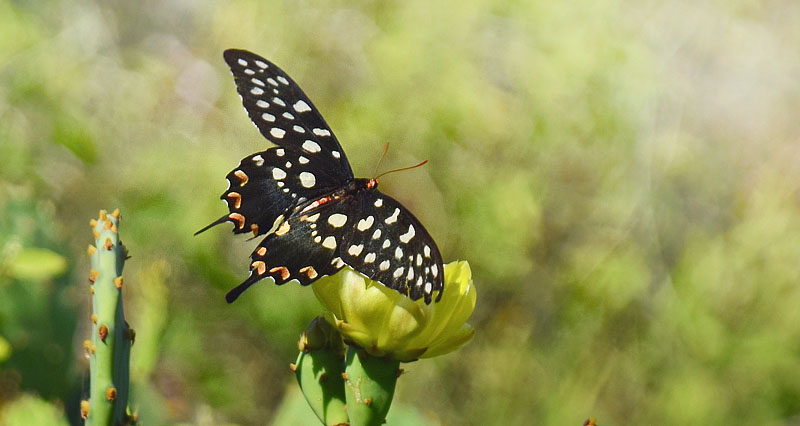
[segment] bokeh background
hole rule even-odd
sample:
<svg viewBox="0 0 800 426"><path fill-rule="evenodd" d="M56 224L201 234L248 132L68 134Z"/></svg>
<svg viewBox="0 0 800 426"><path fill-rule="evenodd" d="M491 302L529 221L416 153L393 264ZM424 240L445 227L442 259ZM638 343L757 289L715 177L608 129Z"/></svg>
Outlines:
<svg viewBox="0 0 800 426"><path fill-rule="evenodd" d="M389 425L577 425L594 416L600 425L799 425L800 417L800 3L790 0L649 1L599 0L571 2L470 0L418 1L52 1L0 0L0 424L77 424L78 402L88 391L81 343L90 330L86 246L93 241L88 223L100 208L122 209L121 236L133 256L126 264L125 311L138 336L132 352L133 404L144 424L247 424L302 425L314 422L287 367L295 359L297 335L321 309L309 288L257 285L231 306L222 295L246 276L249 253L254 245L220 227L194 238L192 233L228 210L218 198L226 186L224 177L243 157L268 145L248 121L221 55L229 46L252 50L276 62L297 80L331 124L359 176L370 175L386 140L392 143L384 169L430 160L424 168L384 178L381 187L415 212L435 238L446 260L468 259L480 297L471 324L477 329L473 341L457 353L405 365Z"/></svg>

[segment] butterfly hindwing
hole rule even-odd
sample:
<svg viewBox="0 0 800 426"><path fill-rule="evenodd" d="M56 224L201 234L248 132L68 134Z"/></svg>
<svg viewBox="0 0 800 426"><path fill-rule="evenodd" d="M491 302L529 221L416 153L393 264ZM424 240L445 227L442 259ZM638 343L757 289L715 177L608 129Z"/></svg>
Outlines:
<svg viewBox="0 0 800 426"><path fill-rule="evenodd" d="M349 229L343 238L340 256L348 266L372 279L409 296L413 301L423 297L428 304L434 292L438 292L437 300L441 297L443 286L443 268L441 255L433 239L424 227L408 210L395 200L377 190L358 192L348 212Z"/></svg>
<svg viewBox="0 0 800 426"><path fill-rule="evenodd" d="M295 82L277 66L262 57L244 50L229 49L224 52L224 58L233 73L238 92L249 117L265 138L278 145L304 153L309 160L314 163L314 168L317 173L324 176L331 185L342 185L353 178L353 174L344 152L335 136L316 108Z"/></svg>
<svg viewBox="0 0 800 426"><path fill-rule="evenodd" d="M252 284L266 277L272 277L276 284L280 285L292 280L297 280L302 285L307 285L326 275L332 275L341 269L344 265L339 253L336 235L331 230L329 226L321 226L320 216L329 217L338 205L330 203L322 206L307 214L298 214L281 223L274 232L265 237L251 255L250 275L244 282L229 292L226 298L230 303Z"/></svg>

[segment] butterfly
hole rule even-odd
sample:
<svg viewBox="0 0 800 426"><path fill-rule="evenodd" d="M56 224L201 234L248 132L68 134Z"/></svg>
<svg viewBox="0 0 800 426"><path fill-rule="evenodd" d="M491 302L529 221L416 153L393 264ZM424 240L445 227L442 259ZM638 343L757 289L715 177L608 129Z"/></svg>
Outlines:
<svg viewBox="0 0 800 426"><path fill-rule="evenodd" d="M346 266L414 300L424 298L425 303L430 303L435 292L437 301L441 298L444 284L442 258L433 239L416 217L397 201L379 191L377 178L355 178L346 156L334 134L317 109L294 81L276 65L256 54L244 50L230 49L224 52L224 59L233 74L238 93L251 120L263 136L276 145L246 157L227 176L228 188L220 198L227 202L229 213L200 230L195 235L221 223L232 222L234 234L251 233L256 237L265 236L251 255L249 277L226 294L229 304L260 279L271 277L279 286L293 279L306 286L323 277L334 274Z"/></svg>

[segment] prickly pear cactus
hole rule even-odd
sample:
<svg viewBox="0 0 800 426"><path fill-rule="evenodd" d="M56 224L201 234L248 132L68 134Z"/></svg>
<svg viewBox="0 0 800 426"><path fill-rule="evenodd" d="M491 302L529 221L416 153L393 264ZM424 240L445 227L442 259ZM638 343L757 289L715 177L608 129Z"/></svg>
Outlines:
<svg viewBox="0 0 800 426"><path fill-rule="evenodd" d="M129 364L130 350L135 334L125 321L122 297L123 278L122 271L127 255L127 251L120 241L118 231L120 215L118 209L110 214L101 209L98 218L90 221L96 244L88 246L88 254L91 260L91 270L89 274L89 288L92 295L92 334L90 339L84 342L90 366L90 392L89 399L81 402L80 409L86 425L107 425L130 424L136 420L127 413L129 386Z"/></svg>

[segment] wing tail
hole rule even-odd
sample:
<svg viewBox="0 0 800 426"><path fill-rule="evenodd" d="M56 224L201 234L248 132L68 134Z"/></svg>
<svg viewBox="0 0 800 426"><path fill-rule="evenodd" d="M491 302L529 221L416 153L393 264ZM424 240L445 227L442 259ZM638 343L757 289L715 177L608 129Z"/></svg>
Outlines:
<svg viewBox="0 0 800 426"><path fill-rule="evenodd" d="M224 216L223 216L206 226L194 233L195 236L217 225L221 224L230 220L228 216L226 215Z"/></svg>
<svg viewBox="0 0 800 426"><path fill-rule="evenodd" d="M258 281L263 278L255 273L251 273L249 277L243 282L234 288L229 291L225 297L228 304L233 303L241 294Z"/></svg>

